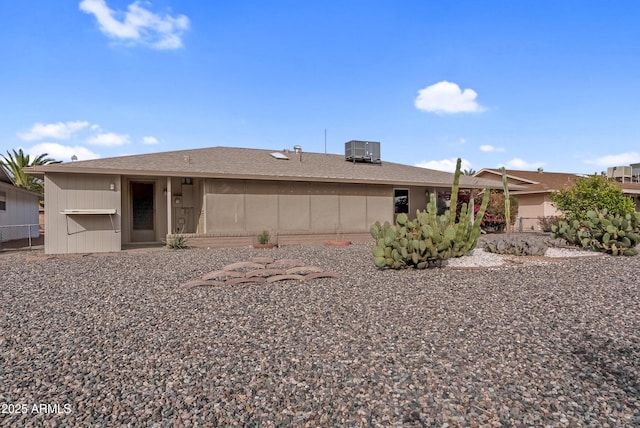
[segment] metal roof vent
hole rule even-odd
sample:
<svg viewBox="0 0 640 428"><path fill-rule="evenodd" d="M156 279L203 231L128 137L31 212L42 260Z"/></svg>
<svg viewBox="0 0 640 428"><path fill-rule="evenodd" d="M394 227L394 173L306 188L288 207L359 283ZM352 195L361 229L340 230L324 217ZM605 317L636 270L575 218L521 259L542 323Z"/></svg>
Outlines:
<svg viewBox="0 0 640 428"><path fill-rule="evenodd" d="M302 149L300 145L295 145L293 148L296 154L297 153L301 153L302 151Z"/></svg>
<svg viewBox="0 0 640 428"><path fill-rule="evenodd" d="M380 142L373 142L356 140L352 140L345 143L345 158L347 161L373 163L381 163L380 152Z"/></svg>

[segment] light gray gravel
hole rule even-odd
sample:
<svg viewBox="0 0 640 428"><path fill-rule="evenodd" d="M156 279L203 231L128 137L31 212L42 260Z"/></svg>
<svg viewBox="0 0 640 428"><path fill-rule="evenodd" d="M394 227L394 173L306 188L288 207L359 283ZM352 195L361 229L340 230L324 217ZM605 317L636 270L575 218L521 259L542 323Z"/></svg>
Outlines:
<svg viewBox="0 0 640 428"><path fill-rule="evenodd" d="M640 426L640 258L584 257L511 262L501 267L391 271L374 268L368 243L346 247L300 246L270 250L236 249L125 252L121 254L47 257L37 253L0 253L0 407L0 426L402 426ZM178 285L234 262L256 256L297 259L341 274L343 278L184 289Z"/></svg>
<svg viewBox="0 0 640 428"><path fill-rule="evenodd" d="M557 248L551 247L547 248L544 258L538 257L523 257L508 255L497 254L486 251L479 247L463 257L450 259L446 261L446 266L452 268L496 267L515 263L520 264L525 262L528 264L545 264L554 263L553 259L558 258L587 257L592 258L603 257L605 254L580 249L568 248Z"/></svg>

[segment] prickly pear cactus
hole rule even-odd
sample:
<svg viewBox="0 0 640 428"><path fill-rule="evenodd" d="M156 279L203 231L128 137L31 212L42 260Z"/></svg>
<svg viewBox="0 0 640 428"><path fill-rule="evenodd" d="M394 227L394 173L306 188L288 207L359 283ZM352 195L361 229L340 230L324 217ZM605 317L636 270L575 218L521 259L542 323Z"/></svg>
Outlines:
<svg viewBox="0 0 640 428"><path fill-rule="evenodd" d="M638 254L637 247L640 243L640 213L627 214L623 216L609 214L605 208L601 211L587 211L587 220L564 220L551 227L551 235L552 239L561 238L572 244L595 251L602 252L616 256L620 255L631 256Z"/></svg>
<svg viewBox="0 0 640 428"><path fill-rule="evenodd" d="M425 211L416 211L416 218L412 220L405 214L398 214L395 224L377 222L371 226L370 231L375 243L373 250L374 263L377 267L399 269L409 267L421 269L441 266L443 261L450 258L463 256L476 247L478 238L480 234L480 224L486 210L489 199L489 190L485 189L481 207L473 221L473 206L463 205L460 215L456 222L456 202L458 192L461 162L458 158L452 189L452 199L450 207L443 215L437 216L437 207L435 195L431 195Z"/></svg>
<svg viewBox="0 0 640 428"><path fill-rule="evenodd" d="M485 245L485 251L498 254L506 254L520 256L544 256L549 246L542 240L532 236L533 237L520 238L511 236L507 236L502 238L488 241Z"/></svg>

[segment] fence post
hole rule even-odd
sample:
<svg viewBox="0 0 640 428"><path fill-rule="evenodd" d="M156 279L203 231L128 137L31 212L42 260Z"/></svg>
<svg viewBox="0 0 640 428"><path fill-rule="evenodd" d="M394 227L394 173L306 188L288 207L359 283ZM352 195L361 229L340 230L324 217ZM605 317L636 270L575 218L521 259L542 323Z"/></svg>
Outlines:
<svg viewBox="0 0 640 428"><path fill-rule="evenodd" d="M522 233L523 231L523 217L519 217L519 232Z"/></svg>
<svg viewBox="0 0 640 428"><path fill-rule="evenodd" d="M20 228L24 227L28 228L28 238L27 236L29 250L32 250L33 246L33 242L31 234L31 229L34 225L39 228L41 226L38 224L22 224L18 225L0 225L0 250L2 249L3 231L7 228L11 228L14 232L17 228L18 236L21 236L19 232ZM21 240L25 238L14 238ZM10 242L13 239L9 239Z"/></svg>

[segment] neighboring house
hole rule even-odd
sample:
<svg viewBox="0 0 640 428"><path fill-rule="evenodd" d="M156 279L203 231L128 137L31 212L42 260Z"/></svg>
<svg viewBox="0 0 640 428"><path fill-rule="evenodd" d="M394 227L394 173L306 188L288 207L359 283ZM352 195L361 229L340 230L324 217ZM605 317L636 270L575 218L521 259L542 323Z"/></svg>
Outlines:
<svg viewBox="0 0 640 428"><path fill-rule="evenodd" d="M562 215L552 204L550 197L552 193L575 183L576 179L585 175L568 173L546 172L541 167L536 171L506 170L508 184L521 186L525 188L511 191L511 195L517 198L519 204L518 217L515 224L516 229L529 230L540 230L539 218ZM640 164L633 164L629 166L608 168L607 177L616 181L624 194L633 199L637 211L640 211ZM475 173L475 177L487 179L501 179L502 169L483 169Z"/></svg>
<svg viewBox="0 0 640 428"><path fill-rule="evenodd" d="M518 201L518 217L515 223L516 230L528 231L533 230L540 230L539 217L545 217L556 216L561 214L552 204L550 196L554 192L574 183L580 175L567 173L547 172L540 168L536 171L506 170L507 182L511 185L524 186L522 190L510 191L510 195L514 196ZM475 177L487 179L501 179L502 175L501 169L483 169L475 173Z"/></svg>
<svg viewBox="0 0 640 428"><path fill-rule="evenodd" d="M21 239L38 237L40 233L39 226L39 201L42 200L42 195L15 186L10 178L6 173L3 168L0 168L0 242Z"/></svg>
<svg viewBox="0 0 640 428"><path fill-rule="evenodd" d="M338 234L344 239L367 239L370 225L377 220L393 222L395 213L404 212L415 215L416 210L425 208L429 193L449 191L454 174L380 161L379 143L353 142L346 143L345 155L303 153L297 145L293 151L280 151L218 147L109 158L33 167L28 169L30 174L44 176L45 184L46 254L120 251L122 245L158 242L173 234L186 234L194 246L228 246L249 245L261 231L268 230L283 244L335 239ZM501 187L501 182L461 176L461 188ZM377 146L377 152L351 150L350 143Z"/></svg>
<svg viewBox="0 0 640 428"><path fill-rule="evenodd" d="M634 200L636 211L640 211L640 164L636 163L628 166L607 167L607 177L616 181L624 194L630 197Z"/></svg>
<svg viewBox="0 0 640 428"><path fill-rule="evenodd" d="M635 182L633 183L618 183L622 190L625 195L631 198L634 202L636 211L640 211L640 183Z"/></svg>
<svg viewBox="0 0 640 428"><path fill-rule="evenodd" d="M640 183L640 164L637 163L623 166L608 167L606 174L608 178L613 179L619 182L624 183Z"/></svg>

